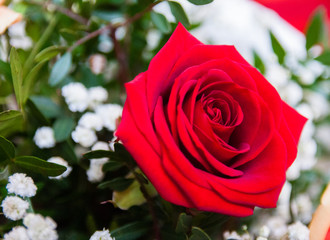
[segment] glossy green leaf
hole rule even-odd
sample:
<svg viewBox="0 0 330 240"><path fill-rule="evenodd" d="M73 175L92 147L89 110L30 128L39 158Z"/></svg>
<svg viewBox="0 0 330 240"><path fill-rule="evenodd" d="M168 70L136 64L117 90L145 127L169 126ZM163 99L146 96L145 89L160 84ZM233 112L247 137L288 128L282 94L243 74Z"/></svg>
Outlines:
<svg viewBox="0 0 330 240"><path fill-rule="evenodd" d="M124 165L123 163L119 162L111 161L106 162L103 166L102 170L104 171L102 172L108 172L115 171L123 167Z"/></svg>
<svg viewBox="0 0 330 240"><path fill-rule="evenodd" d="M191 233L191 237L190 235L189 240L211 240L211 239L208 235L207 233L206 233L201 229L197 227L192 227Z"/></svg>
<svg viewBox="0 0 330 240"><path fill-rule="evenodd" d="M171 27L169 22L167 20L165 16L159 13L152 11L151 12L151 19L154 24L161 32L165 33L169 33L171 31Z"/></svg>
<svg viewBox="0 0 330 240"><path fill-rule="evenodd" d="M38 110L47 118L52 118L60 115L61 114L61 110L60 106L55 103L48 97L43 96L39 96L35 95L36 96L31 96L30 99Z"/></svg>
<svg viewBox="0 0 330 240"><path fill-rule="evenodd" d="M284 49L275 36L272 32L270 32L271 44L274 52L278 58L279 63L282 64L284 63L284 60L286 53Z"/></svg>
<svg viewBox="0 0 330 240"><path fill-rule="evenodd" d="M133 240L138 239L145 234L150 230L150 224L149 222L141 221L136 221L138 222L133 222L125 225L121 227L114 229L116 230L111 231L111 235L114 239L119 240Z"/></svg>
<svg viewBox="0 0 330 240"><path fill-rule="evenodd" d="M61 174L65 171L66 171L66 167L63 166L58 164L48 162L42 159L32 156L19 156L14 159L14 164L17 166L29 171L39 173L48 176L57 176Z"/></svg>
<svg viewBox="0 0 330 240"><path fill-rule="evenodd" d="M101 189L109 188L113 190L118 191L120 192L125 190L126 189L133 183L134 179L126 178L119 178L121 177L108 181L104 182L98 185L98 188Z"/></svg>
<svg viewBox="0 0 330 240"><path fill-rule="evenodd" d="M65 140L70 137L71 133L75 126L76 125L74 120L71 118L67 117L63 117L56 120L53 126L55 138L56 142L60 142Z"/></svg>
<svg viewBox="0 0 330 240"><path fill-rule="evenodd" d="M46 62L41 62L34 66L23 81L22 95L22 99L23 103L25 103L29 96L32 88L35 82L37 75L42 67L45 63Z"/></svg>
<svg viewBox="0 0 330 240"><path fill-rule="evenodd" d="M66 48L62 46L51 46L47 48L38 53L35 57L35 60L36 62L47 61L53 58L59 54L64 52Z"/></svg>
<svg viewBox="0 0 330 240"><path fill-rule="evenodd" d="M178 2L171 1L167 2L169 3L170 9L174 17L176 18L177 22L178 22L182 23L187 29L190 25L190 23L188 18L183 8Z"/></svg>
<svg viewBox="0 0 330 240"><path fill-rule="evenodd" d="M4 161L9 160L15 157L15 148L13 144L8 140L2 136L0 136L0 163Z"/></svg>
<svg viewBox="0 0 330 240"><path fill-rule="evenodd" d="M323 22L325 18L324 13L324 11L320 10L316 12L316 13L313 17L310 23L306 33L306 48L307 50L311 48L314 45L321 42L324 35L324 31L325 27L324 26L324 22Z"/></svg>
<svg viewBox="0 0 330 240"><path fill-rule="evenodd" d="M72 63L72 56L70 52L67 52L55 63L51 71L49 79L49 83L51 86L55 86L57 85L66 77L70 70Z"/></svg>
<svg viewBox="0 0 330 240"><path fill-rule="evenodd" d="M23 71L22 64L21 64L19 56L15 48L12 48L10 52L10 64L12 76L13 83L16 99L20 107L22 106L22 93L23 75Z"/></svg>
<svg viewBox="0 0 330 240"><path fill-rule="evenodd" d="M330 50L326 50L328 51L324 51L321 55L314 59L316 60L322 63L322 64L330 66Z"/></svg>
<svg viewBox="0 0 330 240"><path fill-rule="evenodd" d="M181 213L178 218L178 223L177 221L176 230L174 230L178 233L183 233L188 234L190 232L192 225L192 216L188 215L185 213Z"/></svg>
<svg viewBox="0 0 330 240"><path fill-rule="evenodd" d="M20 111L12 110L6 110L8 111L1 112L0 115L0 135L7 136L14 132L19 131L21 131L23 128L23 117Z"/></svg>
<svg viewBox="0 0 330 240"><path fill-rule="evenodd" d="M187 0L190 2L196 5L203 5L208 4L214 1L212 0Z"/></svg>
<svg viewBox="0 0 330 240"><path fill-rule="evenodd" d="M115 155L114 152L109 151L105 150L93 150L95 151L91 151L84 154L83 156L88 159L92 159L105 158L109 158Z"/></svg>

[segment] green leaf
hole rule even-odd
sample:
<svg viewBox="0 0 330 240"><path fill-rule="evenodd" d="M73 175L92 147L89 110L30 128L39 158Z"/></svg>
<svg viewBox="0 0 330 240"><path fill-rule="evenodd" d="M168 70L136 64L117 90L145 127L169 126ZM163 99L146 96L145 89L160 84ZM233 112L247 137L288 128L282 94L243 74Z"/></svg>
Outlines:
<svg viewBox="0 0 330 240"><path fill-rule="evenodd" d="M191 237L190 235L189 240L211 240L211 239L208 235L207 233L206 233L201 229L197 227L192 227L191 233Z"/></svg>
<svg viewBox="0 0 330 240"><path fill-rule="evenodd" d="M284 60L286 53L284 49L272 32L270 32L270 35L272 47L274 52L278 58L279 63L282 64L284 63Z"/></svg>
<svg viewBox="0 0 330 240"><path fill-rule="evenodd" d="M75 123L73 119L68 117L64 117L56 120L53 126L55 138L56 142L60 142L66 140L71 134L71 132L75 126Z"/></svg>
<svg viewBox="0 0 330 240"><path fill-rule="evenodd" d="M23 117L20 111L12 110L6 110L8 111L1 112L0 115L0 135L7 136L14 132L19 131L21 131L23 128Z"/></svg>
<svg viewBox="0 0 330 240"><path fill-rule="evenodd" d="M259 55L258 55L256 51L253 51L254 61L254 65L263 75L265 72L265 66L262 60Z"/></svg>
<svg viewBox="0 0 330 240"><path fill-rule="evenodd" d="M51 73L49 79L49 83L51 86L55 86L59 84L67 75L68 74L71 67L72 61L72 56L70 52L67 52L55 63L51 71Z"/></svg>
<svg viewBox="0 0 330 240"><path fill-rule="evenodd" d="M188 234L190 232L192 225L192 216L188 215L185 213L181 213L178 218L178 223L177 221L176 230L174 230L178 233L183 233Z"/></svg>
<svg viewBox="0 0 330 240"><path fill-rule="evenodd" d="M325 30L324 21L325 17L324 16L324 11L322 10L317 10L310 23L306 33L306 47L307 51L309 49L314 45L321 42L324 35L324 28Z"/></svg>
<svg viewBox="0 0 330 240"><path fill-rule="evenodd" d="M190 2L196 5L203 5L208 4L214 1L212 0L187 0Z"/></svg>
<svg viewBox="0 0 330 240"><path fill-rule="evenodd" d="M35 79L41 68L45 63L46 62L41 62L32 68L32 69L28 74L24 80L23 82L22 97L22 101L24 104L27 100L30 94L32 88L34 84Z"/></svg>
<svg viewBox="0 0 330 240"><path fill-rule="evenodd" d="M123 167L124 165L123 163L119 162L111 161L106 162L103 166L102 171L104 172L108 172L115 171Z"/></svg>
<svg viewBox="0 0 330 240"><path fill-rule="evenodd" d="M188 18L184 10L181 5L177 2L171 1L167 2L169 3L170 9L173 15L177 21L181 23L187 28L190 26L190 23Z"/></svg>
<svg viewBox="0 0 330 240"><path fill-rule="evenodd" d="M322 63L322 64L330 66L330 50L327 50L325 51L319 56L314 59L316 60Z"/></svg>
<svg viewBox="0 0 330 240"><path fill-rule="evenodd" d="M105 150L93 150L95 151L90 151L84 154L83 156L88 159L92 159L105 158L109 158L115 155L114 152Z"/></svg>
<svg viewBox="0 0 330 240"><path fill-rule="evenodd" d="M55 103L48 97L43 96L39 96L35 95L36 96L31 96L30 99L37 109L47 118L52 118L60 115L61 114L61 110L60 106Z"/></svg>
<svg viewBox="0 0 330 240"><path fill-rule="evenodd" d="M8 81L12 80L11 79L11 71L10 64L1 60L0 61L0 74L4 75L5 79Z"/></svg>
<svg viewBox="0 0 330 240"><path fill-rule="evenodd" d="M142 192L141 191L141 187L138 181L136 179L128 188L123 191L120 192L116 191L113 192L113 200L116 205L117 206L121 209L126 210L133 206L136 206L141 205L146 202L146 200ZM144 186L149 196L153 197L157 195L157 192L152 184L149 182L148 184L144 184Z"/></svg>
<svg viewBox="0 0 330 240"><path fill-rule="evenodd" d="M145 234L150 230L150 223L145 221L136 221L138 222L133 222L125 225L121 227L114 229L116 230L111 231L111 235L114 239L119 240L134 240L139 238Z"/></svg>
<svg viewBox="0 0 330 240"><path fill-rule="evenodd" d="M64 52L66 49L65 47L61 46L51 46L47 48L38 53L35 57L35 60L36 62L47 61L53 58L59 54Z"/></svg>
<svg viewBox="0 0 330 240"><path fill-rule="evenodd" d="M32 156L19 156L14 159L14 164L17 166L33 172L39 173L48 176L57 176L61 174L66 171L66 167L58 164L48 162L39 158Z"/></svg>
<svg viewBox="0 0 330 240"><path fill-rule="evenodd" d="M23 71L22 64L21 64L19 56L15 48L12 48L10 52L10 63L12 76L13 84L17 102L20 108L22 107L22 93L23 75Z"/></svg>
<svg viewBox="0 0 330 240"><path fill-rule="evenodd" d="M98 188L101 189L109 188L113 190L118 191L120 192L125 190L126 189L133 183L134 179L130 178L123 178L119 177L109 181L104 182L98 185Z"/></svg>
<svg viewBox="0 0 330 240"><path fill-rule="evenodd" d="M10 141L5 138L1 136L0 137L0 163L11 159L15 157L15 150L14 146Z"/></svg>
<svg viewBox="0 0 330 240"><path fill-rule="evenodd" d="M154 24L161 32L165 33L165 34L170 32L171 30L171 26L164 15L161 14L153 11L151 11L151 19Z"/></svg>

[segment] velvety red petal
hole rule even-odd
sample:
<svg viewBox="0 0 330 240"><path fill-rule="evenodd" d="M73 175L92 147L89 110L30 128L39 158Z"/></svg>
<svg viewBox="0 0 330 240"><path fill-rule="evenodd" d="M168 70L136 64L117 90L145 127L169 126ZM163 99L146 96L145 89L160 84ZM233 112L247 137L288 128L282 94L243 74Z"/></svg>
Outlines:
<svg viewBox="0 0 330 240"><path fill-rule="evenodd" d="M153 110L157 100L160 95L167 91L173 84L174 79L168 77L174 66L179 58L188 50L197 44L202 44L194 37L179 23L176 29L168 41L152 60L148 68L147 75L147 83L146 87L147 91L147 100L149 111Z"/></svg>
<svg viewBox="0 0 330 240"><path fill-rule="evenodd" d="M123 144L133 157L138 165L155 187L161 196L166 200L183 206L190 207L194 207L189 198L185 198L180 188L170 179L161 162L162 157L161 148L159 152L155 152L154 147L150 143L148 138L139 130L134 118L127 107L123 114L123 117L119 127L115 134L123 143Z"/></svg>

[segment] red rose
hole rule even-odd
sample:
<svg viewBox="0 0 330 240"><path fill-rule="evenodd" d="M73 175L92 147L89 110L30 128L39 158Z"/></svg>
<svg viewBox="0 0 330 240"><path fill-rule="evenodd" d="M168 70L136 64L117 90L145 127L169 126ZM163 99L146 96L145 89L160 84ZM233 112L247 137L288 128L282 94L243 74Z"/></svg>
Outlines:
<svg viewBox="0 0 330 240"><path fill-rule="evenodd" d="M306 119L282 101L276 91L259 72L243 59L233 46L224 46L204 45L187 32L180 23L169 41L152 60L147 71L138 75L134 80L126 84L127 96L122 118L116 134L163 198L173 203L191 208L237 216L251 215L255 206L267 208L275 207L280 192L285 180L285 173L296 157L298 140Z"/></svg>
<svg viewBox="0 0 330 240"><path fill-rule="evenodd" d="M272 9L277 12L280 16L300 31L305 32L309 21L314 13L316 9L322 6L327 12L327 17L326 21L330 22L330 1L328 0L271 0L254 0L260 3L267 7ZM330 24L329 26L328 26L330 31Z"/></svg>

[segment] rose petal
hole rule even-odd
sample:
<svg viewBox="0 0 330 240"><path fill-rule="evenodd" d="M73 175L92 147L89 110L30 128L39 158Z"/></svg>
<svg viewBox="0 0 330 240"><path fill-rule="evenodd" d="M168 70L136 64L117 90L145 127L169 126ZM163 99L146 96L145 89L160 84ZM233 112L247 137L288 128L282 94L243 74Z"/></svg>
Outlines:
<svg viewBox="0 0 330 240"><path fill-rule="evenodd" d="M192 47L197 44L202 44L194 37L179 23L176 29L168 41L152 60L148 68L147 75L147 82L146 86L147 92L147 99L148 107L150 112L154 109L158 97L168 90L172 86L174 79L168 78L168 76L172 70L177 61L186 51Z"/></svg>

